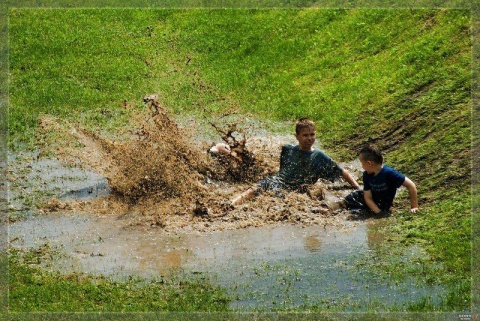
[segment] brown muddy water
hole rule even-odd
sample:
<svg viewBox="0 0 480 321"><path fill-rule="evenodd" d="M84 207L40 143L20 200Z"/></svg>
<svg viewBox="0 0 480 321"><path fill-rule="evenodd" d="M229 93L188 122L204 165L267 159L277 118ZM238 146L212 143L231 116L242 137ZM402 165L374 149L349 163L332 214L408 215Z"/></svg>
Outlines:
<svg viewBox="0 0 480 321"><path fill-rule="evenodd" d="M21 249L46 249L47 255L42 258L42 265L49 270L57 270L67 273L75 272L106 276L116 280L123 280L133 277L158 279L180 273L204 275L217 284L225 287L233 299L230 307L241 310L318 305L333 307L347 301L366 308L376 302L401 306L428 296L434 301L440 300L443 292L439 286L420 284L411 278L399 283L390 282L363 268L365 261L384 238L374 232L374 226L387 220L349 220L348 214L339 212L332 216L306 225L287 221L274 222L270 224L202 231L183 229L169 230L141 224L132 224L132 215L113 215L109 213L88 213L67 208L56 207L54 211L39 213L29 206L25 199L41 192L47 195L56 195L60 203L69 205L68 201L106 201L110 191L107 183L101 175L73 167L66 167L56 160L37 160L20 169L13 168L10 192L10 207L12 219L9 225L9 238L11 246ZM422 256L421 250L414 248L407 251L407 256ZM37 184L40 178L45 184ZM31 154L27 159L36 159Z"/></svg>
<svg viewBox="0 0 480 321"><path fill-rule="evenodd" d="M159 279L170 276L177 272L199 274L204 275L225 288L234 299L230 306L235 309L269 309L282 306L290 307L321 303L332 307L346 300L365 307L375 302L401 306L426 296L438 301L442 293L441 287L420 285L413 280L407 280L399 284L391 284L386 280L375 280L375 275L362 267L362 262L368 258L377 240L374 235L369 238L370 223L360 222L346 228L315 226L305 227L294 225L255 227L243 229L220 231L204 234L188 234L166 235L156 230L147 230L136 227L126 228L121 219L78 215L69 216L54 214L34 217L10 224L9 233L12 247L26 249L48 248L48 259L43 258L43 265L50 270L57 270L67 273L73 272L107 276L115 280L124 280L130 277L140 277L148 279ZM411 256L420 255L420 251L412 249Z"/></svg>

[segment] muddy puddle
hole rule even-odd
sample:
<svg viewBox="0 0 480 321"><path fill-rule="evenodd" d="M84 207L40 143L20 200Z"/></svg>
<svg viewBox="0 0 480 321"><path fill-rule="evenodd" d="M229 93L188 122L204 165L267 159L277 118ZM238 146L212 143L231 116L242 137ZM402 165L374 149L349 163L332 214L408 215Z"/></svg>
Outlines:
<svg viewBox="0 0 480 321"><path fill-rule="evenodd" d="M347 302L354 302L365 309L375 302L400 306L424 297L431 297L438 301L443 292L441 288L419 284L412 280L395 284L379 278L361 266L377 245L385 240L373 231L374 226L386 220L349 220L350 214L341 211L325 216L320 213L305 212L299 221L295 219L264 220L254 211L268 211L264 204L276 207L270 214L283 213L286 205L275 198L261 198L234 211L237 219L221 218L216 221L191 215L181 216L184 226L171 222L171 226L151 226L145 218L132 214L129 209L112 207L110 188L104 177L97 173L66 166L57 160L36 160L31 154L25 166L11 168L13 177L10 195L12 220L9 226L9 238L11 246L24 250L32 249L38 254L41 264L46 270L103 275L119 281L134 277L158 279L179 273L203 275L226 289L233 299L231 307L238 310L261 309L273 309L280 306L291 307L311 304L332 307ZM40 192L53 197L55 201L39 211L24 201ZM326 198L335 198L337 194L328 192ZM239 188L234 185L223 185L235 191ZM338 189L339 185L333 185L331 189ZM305 203L310 200L299 199ZM85 204L84 210L79 204ZM85 211L94 208L94 212ZM39 180L46 184L38 184Z"/></svg>
<svg viewBox="0 0 480 321"><path fill-rule="evenodd" d="M9 239L12 246L19 249L32 249L38 252L43 266L48 270L103 275L119 281L134 277L159 279L181 273L203 275L226 289L233 299L231 308L241 310L317 305L321 304L329 308L349 302L357 302L360 310L377 302L400 306L424 297L439 301L444 291L439 287L420 284L413 280L392 284L363 268L363 264L377 245L383 241L382 236L373 232L373 227L386 220L351 220L347 212L338 212L327 216L317 213L302 213L301 221L291 220L262 221L255 217L255 211L265 210L262 204L273 200L271 214L283 213L285 205L276 198L267 198L251 202L233 212L237 219L212 221L190 215L180 217L190 225L184 226L170 222L171 226L158 226L149 224L145 217L134 215L126 208L111 207L111 191L105 178L97 173L63 165L56 159L37 160L35 155L24 155L12 160L25 161L23 166L10 168L15 176L11 183L10 202L12 219L9 225ZM33 195L47 195L55 200L39 211L24 201ZM93 204L96 212L87 212L77 204ZM341 185L335 184L330 188L342 192ZM337 194L328 192L326 197L335 198ZM231 189L236 190L235 185L227 185ZM98 210L103 202L106 207ZM306 204L312 200L302 199Z"/></svg>
<svg viewBox="0 0 480 321"><path fill-rule="evenodd" d="M346 302L357 302L360 310L376 302L401 306L425 297L438 301L444 290L435 286L418 285L413 279L398 284L392 284L384 279L379 279L363 267L363 263L383 238L371 229L382 220L350 220L347 213L338 212L325 218L319 213L304 214L305 222L282 220L267 222L254 221L256 225L245 224L255 209L252 203L240 208L237 220L212 222L191 216L181 218L190 222L188 227L173 224L171 228L145 224L145 218L130 214L125 208L120 216L114 208L109 208L110 188L101 175L71 167L66 167L54 160L43 160L26 166L26 170L18 171L26 180L19 178L12 183L24 186L20 189L13 188L11 194L11 214L14 218L9 225L9 239L12 246L19 249L32 249L38 252L43 265L47 270L103 275L119 281L134 277L159 279L180 273L204 275L218 285L225 287L233 299L231 307L238 310L261 309L274 309L281 306L289 307L320 304L331 308ZM22 202L30 195L40 192L36 181L40 176L46 183L41 192L56 196L52 211L39 212ZM105 203L108 210L87 213L68 206L73 203ZM278 208L274 211L281 213L284 205L273 199Z"/></svg>
<svg viewBox="0 0 480 321"><path fill-rule="evenodd" d="M106 276L120 280L132 277L159 278L182 272L204 275L217 284L225 287L233 299L231 307L240 310L316 305L330 307L347 302L358 302L359 309L370 307L376 303L399 306L427 297L436 302L443 295L442 289L408 280L397 285L379 278L361 267L381 238L373 236L369 220L351 220L351 214L344 211L323 211L326 201L341 198L352 190L342 180L334 183L320 181L313 187L323 193L288 193L282 199L266 193L242 205L231 207L227 201L250 186L255 181L278 170L281 143L295 143L293 135L242 134L235 122L222 127L214 123L218 139L230 146L232 153L226 157L210 154L209 149L215 141L199 141L199 134L192 139L171 119L158 101L149 101L152 114L145 116L132 113L132 120L141 125L125 140L106 138L63 120L46 115L39 118L38 149L33 152L9 156L9 242L15 248L36 250L45 268L66 273L75 272ZM356 177L360 176L360 163L353 161L341 165ZM194 127L195 120L186 120L187 127Z"/></svg>

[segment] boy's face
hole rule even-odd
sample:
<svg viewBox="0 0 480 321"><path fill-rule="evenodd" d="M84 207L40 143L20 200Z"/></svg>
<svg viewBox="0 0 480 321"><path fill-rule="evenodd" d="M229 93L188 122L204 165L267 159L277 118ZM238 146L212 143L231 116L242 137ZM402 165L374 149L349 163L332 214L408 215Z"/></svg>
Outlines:
<svg viewBox="0 0 480 321"><path fill-rule="evenodd" d="M365 160L362 156L363 155L359 155L359 159L362 165L362 167L367 173L371 174L375 172L376 167L374 162L369 160Z"/></svg>
<svg viewBox="0 0 480 321"><path fill-rule="evenodd" d="M312 150L313 145L315 141L316 137L315 129L312 127L307 127L300 130L299 133L296 133L296 138L298 141L300 150L308 151Z"/></svg>

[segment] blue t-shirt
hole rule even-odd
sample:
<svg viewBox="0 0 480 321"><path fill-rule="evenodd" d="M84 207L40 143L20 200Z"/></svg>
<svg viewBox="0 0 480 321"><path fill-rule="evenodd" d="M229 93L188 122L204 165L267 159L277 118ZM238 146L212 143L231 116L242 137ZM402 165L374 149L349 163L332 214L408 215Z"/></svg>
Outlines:
<svg viewBox="0 0 480 321"><path fill-rule="evenodd" d="M381 170L376 176L373 174L369 174L364 170L363 175L364 191L371 190L373 200L381 210L385 211L389 210L392 204L396 194L397 189L404 183L405 179L405 175L388 166L384 165Z"/></svg>
<svg viewBox="0 0 480 321"><path fill-rule="evenodd" d="M283 146L280 158L280 171L273 176L264 180L259 184L265 189L273 189L277 188L298 189L305 185L309 185L313 184L320 178L326 179L332 181L341 176L343 169L336 164L333 160L322 151L315 149L312 151L304 151L300 150L298 145L292 145L288 144Z"/></svg>

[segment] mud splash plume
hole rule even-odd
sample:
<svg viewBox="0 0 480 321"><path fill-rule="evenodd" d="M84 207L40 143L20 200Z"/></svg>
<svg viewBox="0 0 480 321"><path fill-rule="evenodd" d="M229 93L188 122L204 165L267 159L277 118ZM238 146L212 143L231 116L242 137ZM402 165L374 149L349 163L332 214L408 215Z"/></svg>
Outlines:
<svg viewBox="0 0 480 321"><path fill-rule="evenodd" d="M148 104L152 113L150 117L139 132L138 139L127 145L118 145L110 150L114 164L115 171L108 177L109 183L113 191L132 200L145 196L156 194L164 199L183 196L187 194L201 194L203 190L200 180L204 178L209 162L208 156L186 139L187 135L170 119L164 107L159 103L156 94L144 98L144 102Z"/></svg>
<svg viewBox="0 0 480 321"><path fill-rule="evenodd" d="M237 131L237 124L223 125L216 125L210 122L225 142L231 146L232 152L230 156L208 154L200 147L191 142L189 133L177 125L169 116L165 107L159 102L157 94L144 97L143 102L150 108L150 115L141 120L129 141L123 142L109 140L81 127L55 117L44 115L39 119L38 141L43 142L43 151L46 152L56 146L53 151L57 157L83 167L87 165L105 176L113 193L123 198L130 203L137 203L140 198L153 197L158 200L175 198L202 199L214 191L208 192L203 184L209 178L220 181L240 182L253 181L265 172L264 164L255 158L253 153L247 150L245 136ZM54 144L48 137L53 132L62 137L61 144L56 139ZM238 139L235 135L243 135L243 139ZM75 146L82 145L81 151Z"/></svg>

